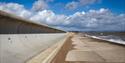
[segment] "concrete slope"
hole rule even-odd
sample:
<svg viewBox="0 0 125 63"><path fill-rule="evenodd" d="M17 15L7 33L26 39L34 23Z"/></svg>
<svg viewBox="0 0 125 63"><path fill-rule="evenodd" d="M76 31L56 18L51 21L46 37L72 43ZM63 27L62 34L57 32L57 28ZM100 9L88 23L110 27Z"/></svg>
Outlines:
<svg viewBox="0 0 125 63"><path fill-rule="evenodd" d="M34 22L29 20L23 19L20 17L18 17L14 15L1 11L0 12L0 34L17 34L32 33L64 33L64 31L56 29L44 24Z"/></svg>
<svg viewBox="0 0 125 63"><path fill-rule="evenodd" d="M0 37L0 63L23 63L27 60L31 58L37 54L52 46L53 45L58 42L66 36L66 34L64 33L58 33L54 34L1 34Z"/></svg>

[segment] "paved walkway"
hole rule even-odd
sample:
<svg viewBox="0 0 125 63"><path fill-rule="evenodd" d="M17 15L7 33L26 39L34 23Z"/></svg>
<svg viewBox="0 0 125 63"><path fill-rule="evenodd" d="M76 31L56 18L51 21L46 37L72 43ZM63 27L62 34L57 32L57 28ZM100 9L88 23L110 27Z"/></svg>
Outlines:
<svg viewBox="0 0 125 63"><path fill-rule="evenodd" d="M75 35L72 39L73 43L71 44L73 45L72 50L69 51L66 58L67 63L125 63L125 46L123 46L111 43L104 41L93 39L90 38L77 35Z"/></svg>

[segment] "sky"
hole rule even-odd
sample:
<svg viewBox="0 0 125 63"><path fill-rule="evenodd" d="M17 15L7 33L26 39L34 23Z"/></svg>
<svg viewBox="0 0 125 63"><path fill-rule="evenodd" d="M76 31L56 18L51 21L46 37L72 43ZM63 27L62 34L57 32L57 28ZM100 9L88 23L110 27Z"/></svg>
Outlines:
<svg viewBox="0 0 125 63"><path fill-rule="evenodd" d="M13 14L14 14L21 17L25 19L29 19L29 20L43 24L43 23L48 25L51 26L67 31L125 31L125 0L0 0L0 10Z"/></svg>

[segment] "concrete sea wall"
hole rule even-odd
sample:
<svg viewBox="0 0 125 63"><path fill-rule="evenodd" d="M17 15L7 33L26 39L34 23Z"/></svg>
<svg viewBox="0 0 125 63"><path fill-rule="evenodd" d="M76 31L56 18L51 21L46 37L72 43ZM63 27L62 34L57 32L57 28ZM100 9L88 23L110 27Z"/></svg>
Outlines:
<svg viewBox="0 0 125 63"><path fill-rule="evenodd" d="M64 31L56 29L44 24L39 23L35 23L35 22L24 19L23 19L20 17L18 17L14 15L10 14L0 11L0 34L22 34L26 33L24 34L29 33L64 33Z"/></svg>
<svg viewBox="0 0 125 63"><path fill-rule="evenodd" d="M0 11L0 63L24 63L28 60L42 52L52 46L57 43L61 40L66 36L66 33L64 31L56 29L44 24L36 23L35 22L24 19L23 19L20 17L18 17L14 15L6 13L7 12Z"/></svg>

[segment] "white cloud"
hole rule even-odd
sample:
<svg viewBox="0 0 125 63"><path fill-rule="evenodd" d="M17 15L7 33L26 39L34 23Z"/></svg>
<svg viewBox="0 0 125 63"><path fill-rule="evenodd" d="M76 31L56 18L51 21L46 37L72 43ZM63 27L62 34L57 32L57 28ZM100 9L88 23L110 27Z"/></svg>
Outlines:
<svg viewBox="0 0 125 63"><path fill-rule="evenodd" d="M30 18L30 17L32 14L30 11L26 10L22 10L19 14L19 16L26 18Z"/></svg>
<svg viewBox="0 0 125 63"><path fill-rule="evenodd" d="M24 18L27 18L33 21L41 23L45 23L52 26L66 30L73 30L88 31L125 31L125 14L120 14L118 15L114 14L107 9L102 8L98 10L90 10L87 12L81 11L83 12L77 12L72 15L67 16L65 15L58 15L53 12L54 11L48 10L44 10L36 12L25 9L23 5L18 4L14 3L9 3L7 4L3 3L5 4L0 4L0 10L1 10L11 13L15 14Z"/></svg>
<svg viewBox="0 0 125 63"><path fill-rule="evenodd" d="M0 6L0 9L10 13L14 13L18 14L20 12L18 11L22 11L24 8L24 6L22 5L20 5L16 3L11 3L5 4L4 2L4 4Z"/></svg>
<svg viewBox="0 0 125 63"><path fill-rule="evenodd" d="M40 11L35 14L31 17L30 16L30 20L42 22L40 23L47 23L47 19L53 17L55 15L52 11L48 10L42 10L44 11Z"/></svg>
<svg viewBox="0 0 125 63"><path fill-rule="evenodd" d="M36 1L33 5L32 10L37 11L45 10L46 9L49 7L47 3L48 2L46 2L43 0L40 0ZM50 1L52 0L48 0L46 1Z"/></svg>
<svg viewBox="0 0 125 63"><path fill-rule="evenodd" d="M44 0L47 2L53 2L55 0Z"/></svg>
<svg viewBox="0 0 125 63"><path fill-rule="evenodd" d="M75 0L77 1L73 1L66 4L65 7L66 8L70 10L76 9L78 7L82 6L86 6L90 4L93 4L97 2L100 2L100 0Z"/></svg>
<svg viewBox="0 0 125 63"><path fill-rule="evenodd" d="M112 13L107 9L103 9L103 8L99 10L90 10L90 11L85 13L81 12L76 12L75 14L71 15L69 20L70 24L67 25L67 26L72 28L73 30L73 26L75 30L76 28L80 30L87 31L103 31L101 30L106 31L111 31L109 30L119 31L120 30L125 31L125 14L120 15L116 15Z"/></svg>
<svg viewBox="0 0 125 63"><path fill-rule="evenodd" d="M49 25L61 25L65 24L65 19L66 21L67 16L63 15L55 15L55 13L50 10L42 10L44 11L40 11L31 17L30 16L30 20L37 21L41 23L45 23Z"/></svg>
<svg viewBox="0 0 125 63"><path fill-rule="evenodd" d="M99 1L100 0L79 0L79 3L84 6L85 5L92 4Z"/></svg>
<svg viewBox="0 0 125 63"><path fill-rule="evenodd" d="M25 9L24 6L16 3L5 3L0 5L0 10L6 11L6 12L10 13L15 14L22 17L27 18L31 16L31 12Z"/></svg>
<svg viewBox="0 0 125 63"><path fill-rule="evenodd" d="M66 4L65 8L72 10L72 9L76 9L78 5L78 2L71 1L73 2L68 2L70 3Z"/></svg>

